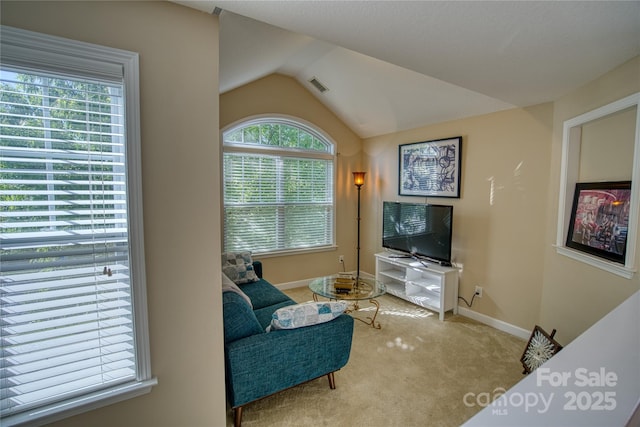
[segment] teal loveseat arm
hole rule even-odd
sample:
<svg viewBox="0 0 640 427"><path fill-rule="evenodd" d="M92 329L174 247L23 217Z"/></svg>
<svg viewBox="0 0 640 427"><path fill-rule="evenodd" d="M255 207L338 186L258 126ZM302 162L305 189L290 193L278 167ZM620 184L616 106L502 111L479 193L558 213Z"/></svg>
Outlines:
<svg viewBox="0 0 640 427"><path fill-rule="evenodd" d="M354 322L353 318L344 314L329 322L291 330L277 330L267 333L253 335L230 343L226 347L227 382L229 403L235 408L285 389L320 377L336 371L346 365L350 354Z"/></svg>

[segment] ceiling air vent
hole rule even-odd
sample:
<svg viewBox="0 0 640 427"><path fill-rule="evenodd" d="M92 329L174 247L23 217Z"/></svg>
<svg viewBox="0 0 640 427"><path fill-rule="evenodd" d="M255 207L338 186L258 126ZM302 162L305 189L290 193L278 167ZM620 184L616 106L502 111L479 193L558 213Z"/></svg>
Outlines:
<svg viewBox="0 0 640 427"><path fill-rule="evenodd" d="M328 88L321 83L316 77L314 77L308 81L321 93L328 91Z"/></svg>
<svg viewBox="0 0 640 427"><path fill-rule="evenodd" d="M213 11L212 14L218 16L220 15L223 10L219 7L216 6Z"/></svg>

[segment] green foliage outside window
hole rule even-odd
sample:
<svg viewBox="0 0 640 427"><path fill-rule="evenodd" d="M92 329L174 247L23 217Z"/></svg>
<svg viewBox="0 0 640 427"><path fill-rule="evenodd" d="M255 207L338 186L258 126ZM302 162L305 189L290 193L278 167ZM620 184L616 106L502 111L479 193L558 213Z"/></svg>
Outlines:
<svg viewBox="0 0 640 427"><path fill-rule="evenodd" d="M297 149L319 152L330 152L331 146L329 143L305 130L295 126L277 123L260 123L251 125L225 133L224 138L224 143L248 144Z"/></svg>
<svg viewBox="0 0 640 427"><path fill-rule="evenodd" d="M51 191L57 201L89 199L88 190L100 190L105 200L113 200L119 192L116 185L103 185L113 180L114 165L111 161L101 162L99 157L106 154L112 155L111 95L110 88L85 82L36 76L31 74L18 74L4 71L0 91L0 114L1 148L6 150L12 148L24 148L49 151L54 159L57 152L64 152L64 160L47 163L43 162L37 163L28 158L21 161L0 160L0 200L7 203L1 208L6 211L28 211L33 209L20 201L45 201L51 198ZM71 214L55 226L61 229L72 228L77 229L77 225L64 225L83 216ZM90 167L82 162L73 160L76 153L78 159L86 157L87 152L96 154L96 161ZM37 217L21 217L21 223L31 222L36 232L38 227ZM38 174L33 172L39 169L43 172ZM8 234L13 229L4 229Z"/></svg>
<svg viewBox="0 0 640 427"><path fill-rule="evenodd" d="M117 227L118 208L113 204L124 192L123 179L113 180L118 174L124 177L124 167L116 160L119 153L115 152L113 127L119 125L112 122L112 96L122 96L118 89L85 81L69 80L3 70L0 85L0 150L26 150L27 155L2 157L0 161L0 200L4 225L3 234L6 240L28 233L59 231L76 232L83 229L90 229L100 222L105 229ZM34 252L52 254L65 250L62 246L43 245ZM31 263L43 267L56 259L40 256L31 259ZM87 215L87 204L101 204L101 209L94 209ZM27 253L32 249L12 249L11 254ZM88 165L85 160L88 154L95 157L95 161ZM48 162L36 158L48 154ZM105 244L105 251L113 245ZM32 151L34 158L27 156Z"/></svg>

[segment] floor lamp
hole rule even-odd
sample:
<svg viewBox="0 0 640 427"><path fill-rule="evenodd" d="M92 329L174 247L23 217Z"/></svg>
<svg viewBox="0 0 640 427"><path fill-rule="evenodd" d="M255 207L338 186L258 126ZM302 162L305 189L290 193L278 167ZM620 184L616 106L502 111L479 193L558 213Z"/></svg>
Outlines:
<svg viewBox="0 0 640 427"><path fill-rule="evenodd" d="M355 286L358 287L359 283L360 265L360 219L361 221L360 212L360 192L361 188L364 183L365 172L353 172L354 182L355 186L357 187L358 193L357 218L357 266Z"/></svg>

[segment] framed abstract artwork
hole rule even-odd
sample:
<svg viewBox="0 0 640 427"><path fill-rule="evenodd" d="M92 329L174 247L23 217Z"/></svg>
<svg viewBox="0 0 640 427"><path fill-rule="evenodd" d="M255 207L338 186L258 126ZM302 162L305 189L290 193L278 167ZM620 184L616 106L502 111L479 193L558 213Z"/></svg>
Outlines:
<svg viewBox="0 0 640 427"><path fill-rule="evenodd" d="M460 198L460 189L462 136L443 139L399 145L399 195L410 196Z"/></svg>
<svg viewBox="0 0 640 427"><path fill-rule="evenodd" d="M631 187L631 181L615 181L617 182L577 183L575 190L567 236L566 246L604 259L624 264L625 260L629 222Z"/></svg>

